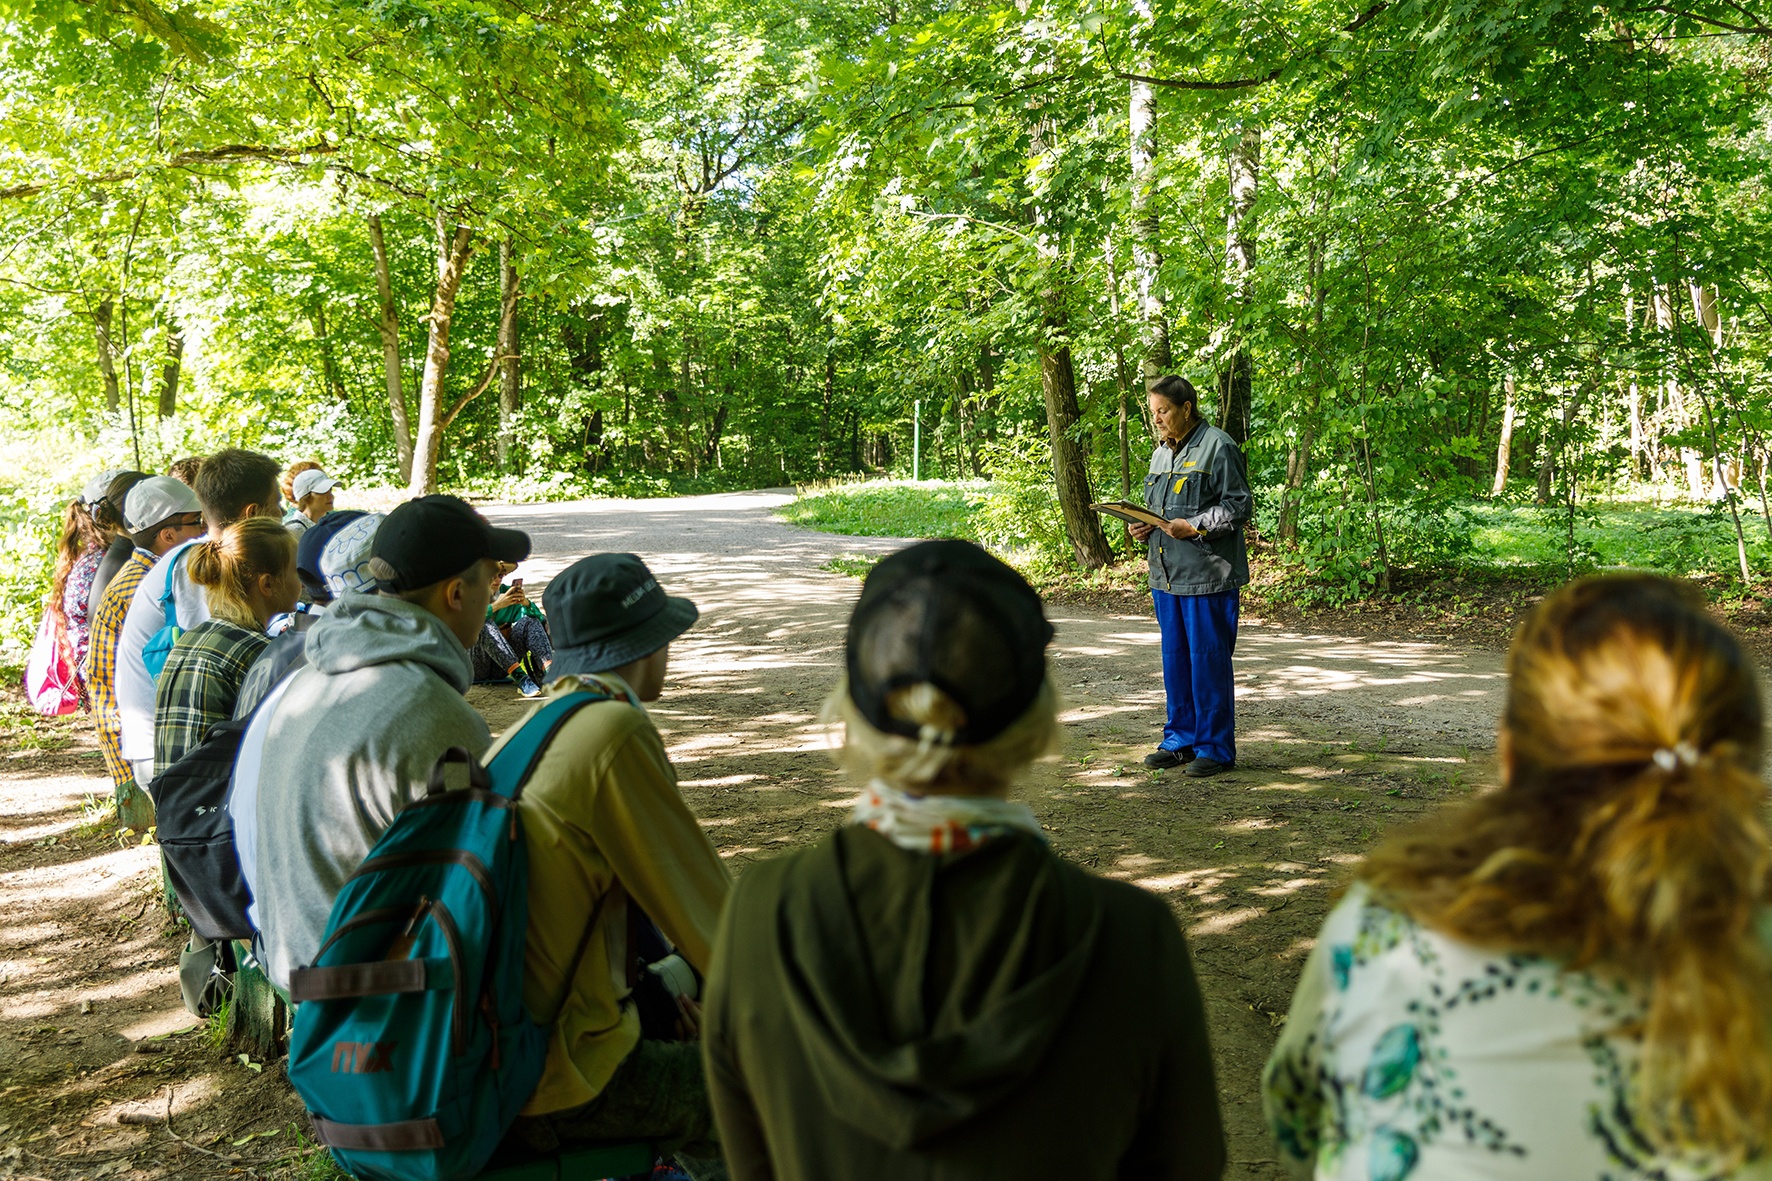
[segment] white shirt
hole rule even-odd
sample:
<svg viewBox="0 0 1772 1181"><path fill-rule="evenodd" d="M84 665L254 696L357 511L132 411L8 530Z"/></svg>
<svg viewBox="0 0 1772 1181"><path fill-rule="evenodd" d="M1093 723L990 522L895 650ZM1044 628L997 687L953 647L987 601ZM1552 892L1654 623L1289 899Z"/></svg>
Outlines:
<svg viewBox="0 0 1772 1181"><path fill-rule="evenodd" d="M120 633L115 664L115 689L121 721L121 753L130 762L153 760L156 683L148 674L142 655L148 642L164 625L165 618L160 601L166 590L168 578L176 574L173 595L177 625L186 632L211 618L205 591L190 579L185 551L196 541L181 544L161 557L137 586Z"/></svg>
<svg viewBox="0 0 1772 1181"><path fill-rule="evenodd" d="M1356 885L1327 918L1302 974L1284 1030L1263 1075L1266 1118L1290 1174L1324 1181L1711 1181L1767 1177L1772 1164L1763 1159L1726 1174L1697 1154L1662 1154L1647 1145L1633 1113L1640 1045L1630 1028L1643 1017L1642 998L1627 984L1537 956L1485 950L1433 931L1373 901L1365 885Z"/></svg>

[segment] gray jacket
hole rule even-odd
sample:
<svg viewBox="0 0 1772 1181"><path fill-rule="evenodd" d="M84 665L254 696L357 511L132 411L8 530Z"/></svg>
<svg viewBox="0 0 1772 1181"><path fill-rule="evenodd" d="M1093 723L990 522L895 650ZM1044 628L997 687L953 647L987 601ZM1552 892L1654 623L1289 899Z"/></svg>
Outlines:
<svg viewBox="0 0 1772 1181"><path fill-rule="evenodd" d="M1151 589L1182 595L1214 594L1238 588L1250 582L1243 528L1253 511L1243 454L1227 434L1208 423L1200 423L1176 448L1160 443L1153 452L1144 488L1146 507L1168 519L1184 518L1203 536L1179 541L1155 530L1148 541Z"/></svg>
<svg viewBox="0 0 1772 1181"><path fill-rule="evenodd" d="M491 743L487 725L463 697L473 677L468 651L437 617L422 608L388 596L347 593L306 633L307 666L294 673L269 718L256 797L256 880L251 881L268 974L279 987L287 987L290 970L313 962L337 893L399 811L422 793L439 755L454 745L481 756Z"/></svg>

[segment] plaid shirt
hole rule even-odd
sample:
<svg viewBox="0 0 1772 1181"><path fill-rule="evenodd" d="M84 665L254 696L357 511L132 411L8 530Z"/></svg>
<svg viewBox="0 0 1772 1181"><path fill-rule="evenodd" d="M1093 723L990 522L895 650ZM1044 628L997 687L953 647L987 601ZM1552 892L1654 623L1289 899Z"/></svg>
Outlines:
<svg viewBox="0 0 1772 1181"><path fill-rule="evenodd" d="M133 771L120 750L121 721L115 690L116 656L120 634L136 589L157 559L152 552L138 548L108 585L100 603L92 613L86 675L92 712L108 772L119 787L134 781Z"/></svg>
<svg viewBox="0 0 1772 1181"><path fill-rule="evenodd" d="M169 767L201 742L208 729L216 723L231 719L245 674L270 642L264 631L253 631L223 619L213 618L183 634L171 652L157 684L154 733L156 770Z"/></svg>

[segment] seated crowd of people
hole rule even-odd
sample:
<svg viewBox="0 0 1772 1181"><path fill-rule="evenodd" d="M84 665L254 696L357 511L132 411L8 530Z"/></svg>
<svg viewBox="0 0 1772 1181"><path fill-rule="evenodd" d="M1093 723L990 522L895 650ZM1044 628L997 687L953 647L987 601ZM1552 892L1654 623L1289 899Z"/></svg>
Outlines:
<svg viewBox="0 0 1772 1181"><path fill-rule="evenodd" d="M1181 925L1163 898L1063 860L1013 785L1059 738L1059 704L1047 656L1054 633L1039 597L1014 570L965 541L920 542L884 559L868 575L846 631L845 665L826 705L859 792L844 823L809 847L753 866L736 883L683 796L648 705L663 695L672 645L699 617L631 554L592 554L554 577L538 610L512 576L530 542L448 495L412 499L384 515L336 511L326 474L231 449L179 477L107 472L70 507L56 599L114 779L149 791L225 721L245 724L226 804L251 905L251 956L280 990L320 955L336 899L401 812L427 795L452 749L490 760L535 714L497 741L464 694L477 678L504 678L543 700L594 690L540 751L515 802L529 858L523 1006L546 1033L546 1065L504 1142L519 1157L584 1142L647 1139L692 1178L1219 1178L1228 1166L1206 1014ZM1268 1124L1289 1171L1319 1178L1757 1176L1772 1148L1772 977L1758 680L1741 646L1683 583L1615 574L1572 583L1538 605L1511 647L1499 786L1378 843L1321 929L1261 1085ZM674 956L685 968L662 1019L641 1003L648 973ZM226 974L229 954L192 935L186 968ZM187 981L188 1003L206 1004L201 978Z"/></svg>

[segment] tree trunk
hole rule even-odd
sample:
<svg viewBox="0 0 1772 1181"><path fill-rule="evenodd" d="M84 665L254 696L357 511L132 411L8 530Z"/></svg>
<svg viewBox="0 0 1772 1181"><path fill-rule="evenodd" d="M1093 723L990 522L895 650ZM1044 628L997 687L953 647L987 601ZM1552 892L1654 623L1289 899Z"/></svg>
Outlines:
<svg viewBox="0 0 1772 1181"><path fill-rule="evenodd" d="M288 1008L260 967L246 962L247 944L235 942L235 951L242 964L236 974L234 993L228 1009L226 1035L229 1048L246 1053L256 1060L275 1060L286 1047L291 1018Z"/></svg>
<svg viewBox="0 0 1772 1181"><path fill-rule="evenodd" d="M437 464L447 408L443 404L450 357L450 334L457 295L474 247L473 231L465 225L452 225L441 210L436 217L437 251L437 278L431 306L426 358L419 398L419 420L413 446L413 465L408 487L410 496L434 494L437 486Z"/></svg>
<svg viewBox="0 0 1772 1181"><path fill-rule="evenodd" d="M520 284L516 250L507 238L500 242L501 313L497 337L496 351L500 359L499 434L497 444L497 459L501 471L515 471L520 475L524 468L523 458L516 450L514 422L522 407L519 304Z"/></svg>
<svg viewBox="0 0 1772 1181"><path fill-rule="evenodd" d="M373 250L379 306L378 328L383 348L385 379L397 452L397 460L401 481L411 481L413 461L413 445L406 398L404 394L399 343L397 306L392 293L390 271L382 224L378 215L370 215L367 220Z"/></svg>
<svg viewBox="0 0 1772 1181"><path fill-rule="evenodd" d="M1085 451L1072 435L1081 415L1077 398L1075 375L1069 341L1064 341L1067 325L1057 292L1048 292L1046 299L1045 332L1039 347L1042 384L1058 498L1075 555L1081 567L1089 571L1110 564L1113 555L1097 514L1089 508L1092 498Z"/></svg>
<svg viewBox="0 0 1772 1181"><path fill-rule="evenodd" d="M346 401L347 395L337 362L327 323L324 304L316 303L309 310L310 323L314 331L321 361L323 383L328 395L336 402L342 403Z"/></svg>
<svg viewBox="0 0 1772 1181"><path fill-rule="evenodd" d="M118 352L113 335L114 301L108 297L100 302L94 313L95 334L99 367L103 383L106 412L114 414L119 410L121 403L120 385L115 364Z"/></svg>
<svg viewBox="0 0 1772 1181"><path fill-rule="evenodd" d="M1285 486L1279 518L1276 529L1276 539L1285 544L1296 544L1299 535L1298 524L1302 504L1304 487L1309 478L1312 448L1314 443L1315 396L1313 396L1311 411L1293 446L1288 449Z"/></svg>
<svg viewBox="0 0 1772 1181"><path fill-rule="evenodd" d="M817 470L821 476L827 474L831 419L834 402L836 371L833 342L827 340L825 351L821 392L820 432L817 459Z"/></svg>
<svg viewBox="0 0 1772 1181"><path fill-rule="evenodd" d="M1118 428L1121 494L1122 498L1129 498L1131 493L1129 431L1129 378L1124 349L1119 336L1120 305L1117 266L1113 237L1111 233L1105 237L1104 247L1107 265L1107 284L1111 317L1115 328L1115 342L1114 351L1116 365Z"/></svg>
<svg viewBox="0 0 1772 1181"><path fill-rule="evenodd" d="M1556 454L1547 426L1541 433L1539 452L1540 456L1535 497L1535 503L1542 506L1550 503L1553 490Z"/></svg>
<svg viewBox="0 0 1772 1181"><path fill-rule="evenodd" d="M1516 380L1511 373L1504 377L1505 402L1498 444L1494 478L1491 491L1491 498L1500 497L1505 492L1511 464L1512 440L1517 417Z"/></svg>
<svg viewBox="0 0 1772 1181"><path fill-rule="evenodd" d="M1141 374L1147 386L1171 367L1172 357L1166 310L1157 280L1162 261L1160 246L1160 220L1153 197L1158 148L1155 89L1149 84L1135 81L1130 84L1129 109L1131 181L1132 260L1139 325L1138 349ZM1152 73L1147 64L1136 72L1147 75Z"/></svg>
<svg viewBox="0 0 1772 1181"><path fill-rule="evenodd" d="M1252 299L1256 260L1254 208L1258 193L1261 152L1261 129L1245 128L1228 158L1229 189L1226 222L1226 263L1234 326L1235 350L1218 376L1221 428L1241 446L1248 439L1252 404L1252 363L1244 333L1246 329L1246 310Z"/></svg>
<svg viewBox="0 0 1772 1181"><path fill-rule="evenodd" d="M161 383L158 398L158 416L163 419L172 417L176 413L185 341L182 332L169 327L166 340L166 354L161 373Z"/></svg>

